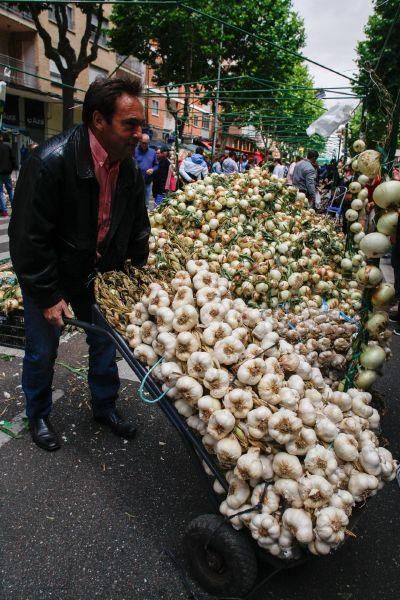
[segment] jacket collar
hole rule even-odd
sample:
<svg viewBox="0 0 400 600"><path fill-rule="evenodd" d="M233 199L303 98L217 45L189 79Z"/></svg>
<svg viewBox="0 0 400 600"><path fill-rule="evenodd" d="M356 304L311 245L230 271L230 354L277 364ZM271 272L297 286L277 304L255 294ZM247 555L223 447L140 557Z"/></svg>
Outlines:
<svg viewBox="0 0 400 600"><path fill-rule="evenodd" d="M78 177L85 179L95 178L93 162L89 141L88 127L83 124L77 127L75 134L75 150L76 168Z"/></svg>

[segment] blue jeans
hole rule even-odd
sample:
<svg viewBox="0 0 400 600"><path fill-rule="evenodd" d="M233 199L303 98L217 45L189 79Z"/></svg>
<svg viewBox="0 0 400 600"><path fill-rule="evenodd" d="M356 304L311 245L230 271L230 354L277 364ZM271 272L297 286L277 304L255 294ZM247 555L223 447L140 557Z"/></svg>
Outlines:
<svg viewBox="0 0 400 600"><path fill-rule="evenodd" d="M13 193L11 177L10 175L0 175L0 211L4 213L7 209L6 200L4 194L3 185L5 186L10 200L11 204L13 200Z"/></svg>
<svg viewBox="0 0 400 600"><path fill-rule="evenodd" d="M26 342L22 376L22 386L26 399L26 413L28 418L44 418L49 415L52 405L52 383L61 330L57 327L49 324L44 317L41 309L36 306L27 294L23 293L25 327ZM89 361L88 382L91 393L92 410L95 416L103 416L114 408L120 384L116 362L116 352L115 347L107 337L89 332L86 339L89 346ZM69 300L77 319L92 322L91 309L92 302L90 293L86 292L83 296Z"/></svg>
<svg viewBox="0 0 400 600"><path fill-rule="evenodd" d="M149 182L151 183L145 183L145 203L147 208L149 208L149 204L152 197L152 192L153 182Z"/></svg>

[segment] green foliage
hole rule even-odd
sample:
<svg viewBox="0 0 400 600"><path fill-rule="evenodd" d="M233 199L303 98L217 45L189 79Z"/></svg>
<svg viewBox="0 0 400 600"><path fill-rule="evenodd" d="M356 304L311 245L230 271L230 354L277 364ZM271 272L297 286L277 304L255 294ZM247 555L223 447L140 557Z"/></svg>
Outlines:
<svg viewBox="0 0 400 600"><path fill-rule="evenodd" d="M393 115L399 102L400 78L400 38L399 34L400 20L400 0L374 0L374 12L370 17L365 29L366 39L357 45L359 74L356 90L362 93L366 90L365 108L366 112L366 140L368 146L383 145L388 145L391 132L396 126L396 114L393 122Z"/></svg>
<svg viewBox="0 0 400 600"><path fill-rule="evenodd" d="M233 123L240 125L252 124L265 130L267 119L264 114L286 117L284 133L301 131L304 137L306 126L322 112L321 103L315 100L313 91L302 89L314 85L306 68L297 55L305 42L304 24L293 9L291 0L243 0L239 3L225 0L216 3L212 0L193 0L189 6L244 30L239 32L224 25L221 44L221 23L179 6L156 7L152 8L121 3L114 7L112 19L115 26L111 33L111 45L121 54L132 54L152 68L154 72L154 83L159 86L185 82L197 82L185 87L183 115L187 119L189 99L195 94L202 95L205 102L215 99L217 66L222 59L222 75L220 101L223 111L220 118L226 130ZM269 43L264 43L245 32L265 36ZM299 88L294 91L283 90L294 85ZM277 124L275 134L279 137ZM174 105L169 102L170 111Z"/></svg>

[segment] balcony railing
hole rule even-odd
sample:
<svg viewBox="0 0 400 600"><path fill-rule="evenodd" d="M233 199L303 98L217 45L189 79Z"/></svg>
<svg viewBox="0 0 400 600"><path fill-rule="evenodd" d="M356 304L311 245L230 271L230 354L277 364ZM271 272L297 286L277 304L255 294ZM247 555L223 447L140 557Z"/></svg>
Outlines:
<svg viewBox="0 0 400 600"><path fill-rule="evenodd" d="M0 2L0 9L2 9L19 17L27 20L32 21L32 18L30 12L28 11L18 9L16 6L11 6L6 2Z"/></svg>
<svg viewBox="0 0 400 600"><path fill-rule="evenodd" d="M39 79L34 76L38 73L38 68L34 65L18 59L0 53L0 78L4 79L5 81L26 87L35 89L39 89ZM9 68L10 74L7 76Z"/></svg>
<svg viewBox="0 0 400 600"><path fill-rule="evenodd" d="M145 65L136 58L132 56L125 57L124 55L117 54L117 58L118 64L124 61L121 67L128 70L142 78L144 77L145 71Z"/></svg>

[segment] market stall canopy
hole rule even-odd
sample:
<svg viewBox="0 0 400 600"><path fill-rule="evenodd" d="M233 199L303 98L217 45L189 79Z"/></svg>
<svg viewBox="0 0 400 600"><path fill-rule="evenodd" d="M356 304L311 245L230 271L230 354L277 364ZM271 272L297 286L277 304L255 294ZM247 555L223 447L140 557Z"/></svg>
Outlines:
<svg viewBox="0 0 400 600"><path fill-rule="evenodd" d="M306 130L307 135L310 136L318 134L325 138L327 138L335 132L339 126L347 123L354 108L352 104L336 104L310 125Z"/></svg>

